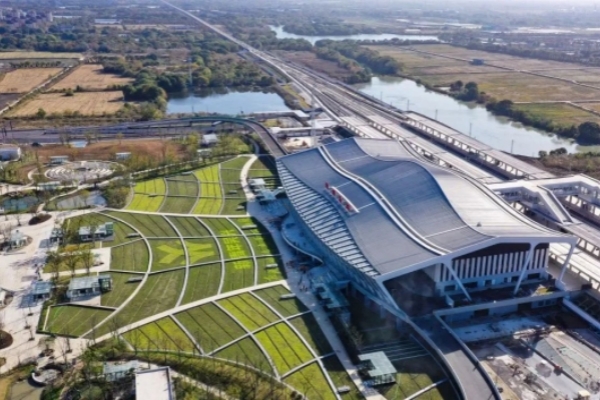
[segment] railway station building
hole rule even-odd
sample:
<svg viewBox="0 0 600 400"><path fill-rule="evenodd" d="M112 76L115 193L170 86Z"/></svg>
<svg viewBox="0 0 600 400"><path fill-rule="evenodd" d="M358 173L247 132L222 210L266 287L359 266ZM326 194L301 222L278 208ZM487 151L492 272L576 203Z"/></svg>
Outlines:
<svg viewBox="0 0 600 400"><path fill-rule="evenodd" d="M549 243L565 243L575 247L576 238L550 229L536 223L520 213L481 183L459 172L443 168L417 158L409 146L394 140L352 138L279 158L277 167L290 203L290 215L319 257L338 280L350 282L351 286L379 304L403 312L407 299L452 304L454 297L470 302L474 293L490 289L504 289L516 295L524 284L547 281L550 277L547 270Z"/></svg>

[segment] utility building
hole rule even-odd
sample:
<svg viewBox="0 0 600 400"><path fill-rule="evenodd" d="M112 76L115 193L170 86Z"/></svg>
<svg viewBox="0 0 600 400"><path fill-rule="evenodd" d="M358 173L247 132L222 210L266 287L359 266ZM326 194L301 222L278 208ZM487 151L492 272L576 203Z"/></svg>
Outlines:
<svg viewBox="0 0 600 400"><path fill-rule="evenodd" d="M452 302L452 297L470 301L472 293L486 289L509 288L516 294L522 284L540 282L547 279L548 244L560 242L575 246L575 238L539 225L518 212L479 182L460 173L431 164L416 157L409 145L391 140L353 138L280 158L277 163L278 171L291 204L290 211L303 233L319 252L318 256L340 280L349 281L353 287L381 305L404 309L405 300L411 298L411 303L426 302Z"/></svg>

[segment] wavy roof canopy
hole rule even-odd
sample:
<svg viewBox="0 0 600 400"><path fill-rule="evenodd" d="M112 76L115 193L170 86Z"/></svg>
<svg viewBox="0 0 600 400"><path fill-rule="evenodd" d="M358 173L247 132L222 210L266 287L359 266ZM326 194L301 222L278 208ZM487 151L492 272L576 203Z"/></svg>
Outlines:
<svg viewBox="0 0 600 400"><path fill-rule="evenodd" d="M499 237L554 237L561 236L525 218L480 184L452 171L417 160L400 142L389 140L353 138L280 158L278 164L283 183L291 201L305 220L302 198L307 193L297 190L300 186L311 191L311 196L329 204L347 233L346 240L353 245L374 271L381 274L397 271L418 263ZM348 213L329 192L325 184L337 191L357 209L358 213ZM313 214L309 226L315 232L319 226L319 217ZM316 235L327 244L328 238L324 235Z"/></svg>

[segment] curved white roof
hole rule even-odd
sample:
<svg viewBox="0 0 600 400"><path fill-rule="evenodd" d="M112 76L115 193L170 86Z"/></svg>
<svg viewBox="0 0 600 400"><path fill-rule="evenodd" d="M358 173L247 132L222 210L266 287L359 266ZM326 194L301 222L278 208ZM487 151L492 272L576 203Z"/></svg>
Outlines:
<svg viewBox="0 0 600 400"><path fill-rule="evenodd" d="M478 182L452 171L416 159L398 141L353 138L278 159L278 167L289 198L314 233L341 256L347 259L345 255L329 244L331 233L321 229L323 212L310 213L314 208L304 201L308 196L329 209L327 215L336 215L336 229L345 231L345 236L336 235L336 246L344 245L343 250L352 249L353 256L371 273L384 274L397 271L430 259L464 249L498 238L524 237L539 238L564 237L535 223L519 213ZM358 212L348 212L344 207L349 202ZM330 195L333 188L337 196Z"/></svg>

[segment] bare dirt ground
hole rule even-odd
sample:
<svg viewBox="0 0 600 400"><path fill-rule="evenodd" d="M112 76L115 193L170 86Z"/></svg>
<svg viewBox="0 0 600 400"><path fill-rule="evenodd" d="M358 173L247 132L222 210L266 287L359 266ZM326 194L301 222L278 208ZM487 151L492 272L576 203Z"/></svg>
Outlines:
<svg viewBox="0 0 600 400"><path fill-rule="evenodd" d="M112 114L119 110L124 104L123 100L123 95L121 91L111 91L109 92L86 92L76 93L72 96L66 96L61 93L52 93L42 94L25 103L9 113L10 116L18 117L35 115L39 109L43 109L47 114L62 113L66 111L77 112L82 115L93 115Z"/></svg>
<svg viewBox="0 0 600 400"><path fill-rule="evenodd" d="M116 75L103 73L103 69L102 65L97 65L87 64L81 66L51 87L52 90L74 89L78 86L90 90L102 90L114 85L126 85L133 80L129 78L123 78Z"/></svg>
<svg viewBox="0 0 600 400"><path fill-rule="evenodd" d="M0 82L0 93L25 93L30 91L36 87L62 71L62 68L21 68L9 72L5 74Z"/></svg>

